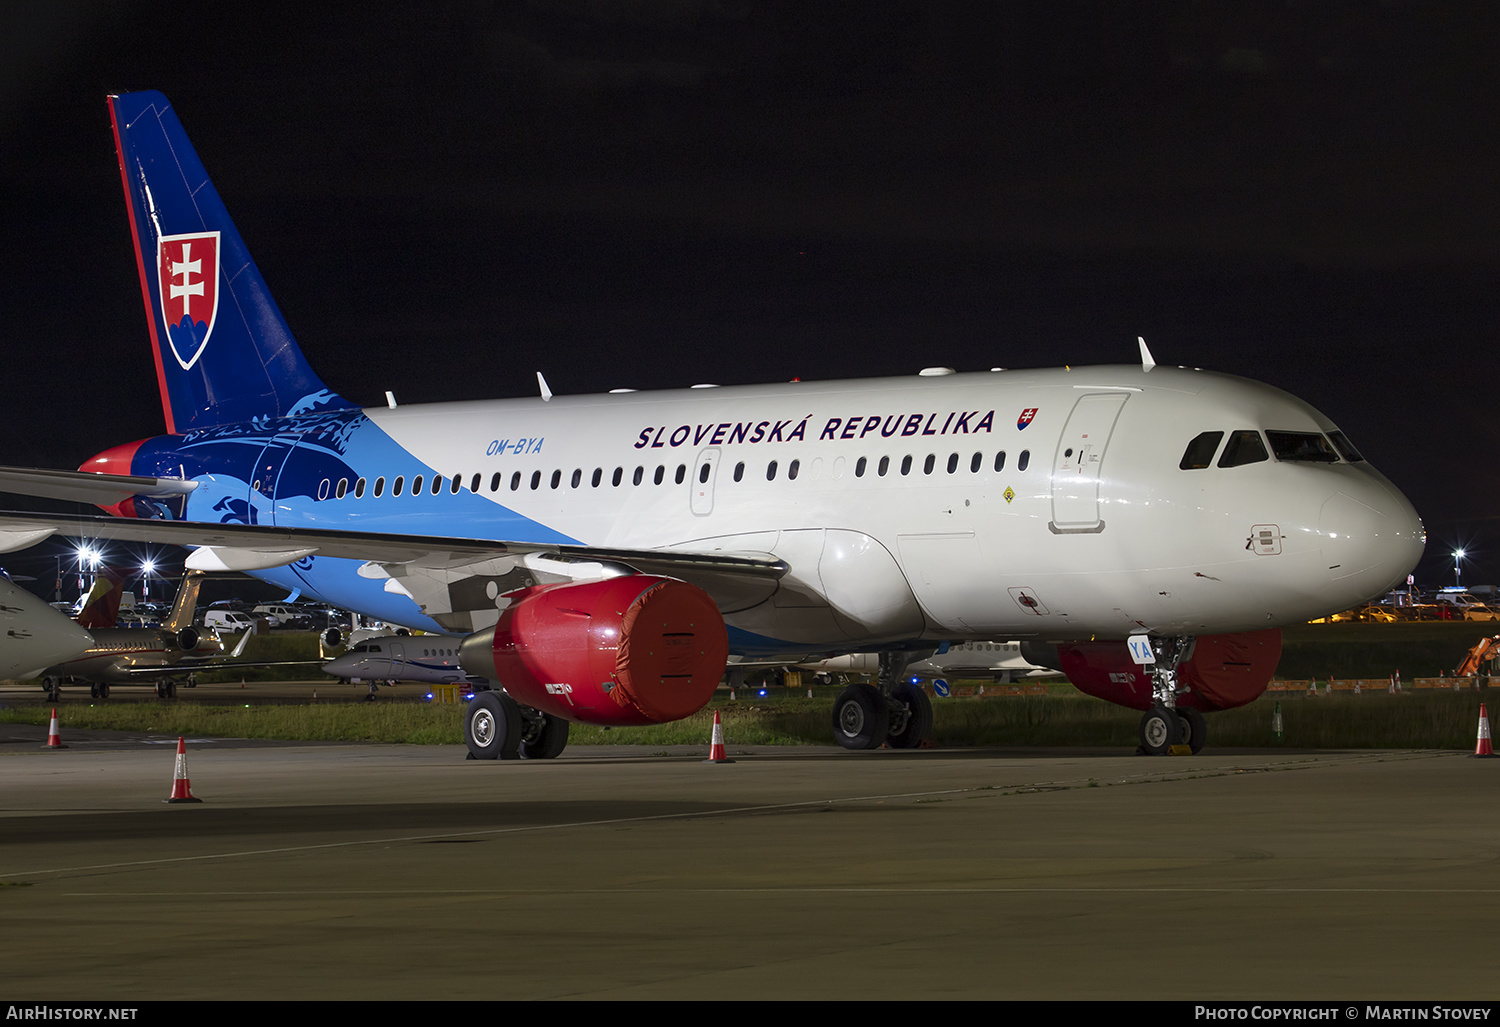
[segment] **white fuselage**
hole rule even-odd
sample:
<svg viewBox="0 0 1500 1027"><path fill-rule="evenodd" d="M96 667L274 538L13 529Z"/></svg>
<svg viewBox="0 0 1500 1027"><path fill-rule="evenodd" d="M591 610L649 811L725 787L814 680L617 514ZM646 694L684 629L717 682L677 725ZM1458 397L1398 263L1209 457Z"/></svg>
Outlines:
<svg viewBox="0 0 1500 1027"><path fill-rule="evenodd" d="M1113 366L769 385L367 409L343 456L358 480L321 482L310 494L280 498L271 480L244 483L262 523L622 548L771 553L791 567L773 593L715 594L731 628L731 650L850 650L903 640L1121 638L1131 633L1202 634L1253 630L1296 622L1377 597L1415 565L1426 539L1407 499L1365 461L1267 458L1238 466L1181 469L1185 446L1206 431L1330 432L1334 426L1311 406L1277 389L1240 378L1181 368ZM414 602L405 621L350 588L351 574L318 574L319 556L287 583L311 589L332 602L402 622L428 626ZM208 505L238 487L220 480L190 496L187 518L213 520ZM362 572L372 591L403 592L381 574Z"/></svg>

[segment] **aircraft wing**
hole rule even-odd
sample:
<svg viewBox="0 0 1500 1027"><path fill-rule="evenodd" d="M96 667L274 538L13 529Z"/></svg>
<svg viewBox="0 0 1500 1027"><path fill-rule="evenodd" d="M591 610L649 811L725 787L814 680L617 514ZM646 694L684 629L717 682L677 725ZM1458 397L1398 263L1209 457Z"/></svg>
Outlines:
<svg viewBox="0 0 1500 1027"><path fill-rule="evenodd" d="M78 515L0 513L0 552L20 551L53 536L159 543L199 548L187 560L188 569L223 571L253 571L287 565L310 556L357 560L380 568L368 576L399 576L413 572L461 575L503 557L537 556L564 564L598 563L678 578L703 587L725 611L752 606L773 594L789 565L767 553L698 552L668 549L639 550L450 537L371 533L337 529L278 528L273 526Z"/></svg>
<svg viewBox="0 0 1500 1027"><path fill-rule="evenodd" d="M161 478L4 466L0 466L0 491L102 506L110 506L139 495L155 498L169 498L187 494L198 487L198 482L173 478Z"/></svg>

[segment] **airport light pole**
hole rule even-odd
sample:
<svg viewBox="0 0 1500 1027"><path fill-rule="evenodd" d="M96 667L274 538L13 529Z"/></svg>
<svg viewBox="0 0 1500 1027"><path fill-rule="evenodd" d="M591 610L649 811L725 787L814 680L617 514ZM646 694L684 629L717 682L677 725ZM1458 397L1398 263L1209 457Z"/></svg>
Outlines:
<svg viewBox="0 0 1500 1027"><path fill-rule="evenodd" d="M1462 549L1456 549L1453 553L1455 564L1455 577L1456 585L1461 587L1461 567L1460 562L1466 552Z"/></svg>

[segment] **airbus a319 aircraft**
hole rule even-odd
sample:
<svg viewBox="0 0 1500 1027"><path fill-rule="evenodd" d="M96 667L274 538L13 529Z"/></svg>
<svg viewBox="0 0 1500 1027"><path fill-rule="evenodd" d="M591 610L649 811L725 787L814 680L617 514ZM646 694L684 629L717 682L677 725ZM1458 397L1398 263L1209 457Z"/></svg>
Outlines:
<svg viewBox="0 0 1500 1027"><path fill-rule="evenodd" d="M1000 638L1058 644L1063 670L1084 689L1144 710L1143 745L1159 753L1180 737L1179 705L1212 710L1247 702L1265 689L1279 654L1279 627L1375 598L1415 566L1426 538L1413 506L1315 408L1277 389L1233 376L1155 365L1142 343L1140 365L959 373L937 368L912 377L583 395L532 398L361 409L331 390L309 367L166 98L148 91L108 98L167 433L105 450L76 472L5 470L2 488L99 504L115 518L4 517L3 549L23 548L55 533L196 545L189 567L239 570L388 622L460 636L464 669L504 687L478 694L466 718L471 756L513 757L523 737L548 754L570 721L631 725L684 717L705 705L732 654L789 663L846 652L881 652L880 687L853 685L835 702L835 734L850 748L918 744L928 700L902 681L905 662L946 642Z"/></svg>

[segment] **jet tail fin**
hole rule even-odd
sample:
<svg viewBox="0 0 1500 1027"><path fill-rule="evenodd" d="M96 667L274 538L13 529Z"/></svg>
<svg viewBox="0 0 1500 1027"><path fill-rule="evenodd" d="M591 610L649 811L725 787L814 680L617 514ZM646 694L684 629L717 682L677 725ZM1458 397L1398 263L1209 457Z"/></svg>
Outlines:
<svg viewBox="0 0 1500 1027"><path fill-rule="evenodd" d="M175 633L192 626L195 616L197 602L205 572L190 569L185 575L179 589L174 606L167 620L162 626L166 631Z"/></svg>
<svg viewBox="0 0 1500 1027"><path fill-rule="evenodd" d="M110 628L116 626L123 595L124 576L122 572L112 567L104 567L97 572L91 589L76 619L78 624L87 629Z"/></svg>
<svg viewBox="0 0 1500 1027"><path fill-rule="evenodd" d="M329 390L307 363L172 108L161 92L148 91L111 96L108 100L166 423L171 434L238 422L354 406Z"/></svg>

